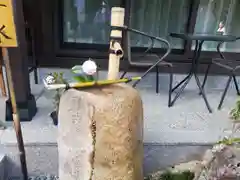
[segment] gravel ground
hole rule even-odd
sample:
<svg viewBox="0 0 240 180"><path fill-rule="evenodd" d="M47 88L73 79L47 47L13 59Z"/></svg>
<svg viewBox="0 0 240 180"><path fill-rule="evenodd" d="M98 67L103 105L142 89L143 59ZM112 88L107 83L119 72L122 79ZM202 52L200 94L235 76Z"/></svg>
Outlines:
<svg viewBox="0 0 240 180"><path fill-rule="evenodd" d="M29 177L29 180L59 180L59 178L55 176L49 176L51 175L47 176L39 176ZM17 177L15 178L9 178L9 180L22 180L22 178Z"/></svg>

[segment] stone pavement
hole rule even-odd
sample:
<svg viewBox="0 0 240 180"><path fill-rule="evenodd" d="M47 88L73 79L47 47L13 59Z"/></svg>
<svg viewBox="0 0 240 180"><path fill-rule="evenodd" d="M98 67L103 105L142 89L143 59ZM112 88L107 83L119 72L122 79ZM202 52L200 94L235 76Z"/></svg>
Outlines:
<svg viewBox="0 0 240 180"><path fill-rule="evenodd" d="M198 94L198 90L194 78L190 83L183 95L172 108L167 108L167 89L169 81L166 74L160 74L160 94L155 94L155 78L154 74L149 74L137 87L141 93L144 106L144 142L145 146L144 161L144 169L145 173L149 173L161 167L165 167L175 163L188 161L194 159L199 159L204 151L212 144L221 138L229 134L231 127L231 122L228 114L230 110L236 102L237 96L233 84L227 96L221 111L217 110L217 107L226 82L227 77L221 76L210 76L206 86L207 96L209 100L210 104L214 111L211 115L209 113L202 98ZM57 127L53 126L52 122L48 115L52 110L51 97L49 92L43 92L43 84L35 85L31 76L31 82L32 92L35 96L37 100L38 112L33 121L22 123L23 136L26 148L29 165L29 170L32 174L47 173L53 172L54 176L57 171ZM0 131L0 144L7 146L6 152L12 152L14 158L17 154L15 133L11 123L8 123L8 128L3 132ZM63 71L68 79L72 75L67 69L39 69L39 75L41 79L50 72L59 71ZM184 75L175 75L174 82L179 81L184 78ZM106 77L106 72L100 72L100 78ZM129 76L140 75L137 73L131 73Z"/></svg>
<svg viewBox="0 0 240 180"><path fill-rule="evenodd" d="M222 110L217 110L217 107L226 82L226 77L220 76L210 76L206 85L207 97L214 112L210 114L207 109L203 100L198 94L198 90L194 80L192 80L182 96L177 101L173 107L169 108L167 106L167 100L168 76L165 74L160 75L160 94L155 94L155 79L154 74L150 74L137 87L141 93L144 106L144 142L149 143L175 144L176 143L200 143L204 144L213 143L223 136L228 134L231 127L231 124L228 113L236 101L237 97L234 87L231 88L226 97ZM39 137L37 132L31 136L25 136L27 141L34 142L36 138L44 142L46 141L45 136L49 138L49 141L56 142L55 127L52 126L51 120L48 116L52 109L51 100L51 92L43 92L44 89L42 84L36 85L33 82L33 78L31 78L32 93L34 94L37 100L38 112L37 114L31 122L23 123L23 131L26 127L30 132L34 133L36 128L42 127L43 136ZM4 133L0 131L0 136L3 135L2 142L6 141L10 143L15 141L15 134L11 133L13 127L9 127ZM65 76L70 80L71 74L67 69L39 69L39 75L41 80L48 72L61 71L65 72ZM0 118L3 118L5 113L3 103L3 99L0 108L1 114ZM176 75L174 79L175 82L180 81L185 75ZM106 77L106 72L100 72L100 78ZM135 73L131 73L132 76L140 74ZM50 135L46 132L50 131Z"/></svg>
<svg viewBox="0 0 240 180"><path fill-rule="evenodd" d="M218 76L210 76L206 85L207 96L214 112L210 114L207 109L203 100L198 94L198 89L193 78L182 97L178 99L174 106L170 108L167 107L167 99L168 77L165 73L160 76L160 94L155 94L155 79L154 74L151 74L143 80L137 87L139 90L142 96L144 107L144 141L147 143L161 143L165 144L186 143L198 143L207 144L216 142L220 137L228 134L231 127L231 123L229 120L229 112L236 102L237 97L233 85L227 95L221 111L217 110L217 107L226 82L226 77ZM39 112L35 119L42 123L46 119L47 109L49 113L51 108L49 98L46 93L37 100L39 108ZM49 72L56 71L65 71L65 75L69 78L71 75L67 70L53 69L39 69L41 79ZM37 95L42 88L40 85L32 85L33 92ZM181 75L176 75L174 79L175 82L179 81L185 76ZM106 77L106 72L100 72L100 78ZM132 73L129 75L140 75ZM34 121L31 123L38 123Z"/></svg>

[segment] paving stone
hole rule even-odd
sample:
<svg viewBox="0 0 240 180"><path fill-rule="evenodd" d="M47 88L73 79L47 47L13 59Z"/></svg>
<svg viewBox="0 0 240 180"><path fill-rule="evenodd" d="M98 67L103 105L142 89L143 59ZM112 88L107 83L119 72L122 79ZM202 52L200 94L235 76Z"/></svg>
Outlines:
<svg viewBox="0 0 240 180"><path fill-rule="evenodd" d="M38 176L30 177L27 179L32 180L56 180L60 179L56 176L47 175L43 176ZM11 177L13 178L9 178L9 180L24 180L20 177Z"/></svg>
<svg viewBox="0 0 240 180"><path fill-rule="evenodd" d="M5 154L1 154L1 151L0 153L0 180L6 180L4 179L5 177ZM0 146L1 148L1 144Z"/></svg>
<svg viewBox="0 0 240 180"><path fill-rule="evenodd" d="M233 84L233 82L224 102L222 110L216 110L228 76L209 76L206 85L206 90L208 99L213 110L212 114L209 113L201 96L198 95L199 90L194 79L192 79L181 97L176 102L174 106L169 109L167 105L168 95L167 90L169 81L167 74L160 74L160 94L155 94L155 79L154 72L145 78L137 87L141 94L144 106L144 142L149 143L160 143L164 144L185 143L195 143L206 144L215 142L228 134L231 127L231 122L229 119L229 112L236 102L237 96ZM31 123L25 127L35 124L45 124L51 121L46 115L52 110L51 103L48 93L44 93L38 100L37 103L39 108L39 112L32 123ZM66 69L51 69L43 68L39 70L40 79L42 78L50 72L59 71L64 72L67 79L71 79L72 75L70 71ZM37 96L43 87L37 86L32 83L32 91ZM174 77L174 82L178 82L186 76L177 74ZM99 74L100 79L106 78L106 72L101 71ZM134 76L139 75L142 73L129 73L128 76ZM200 76L201 81L204 76Z"/></svg>
<svg viewBox="0 0 240 180"><path fill-rule="evenodd" d="M227 78L226 76L209 76L206 86L206 91L210 104L213 109L213 113L209 114L202 98L198 94L199 91L194 80L190 82L183 94L173 107L169 108L167 106L168 92L167 94L169 80L167 74L160 74L160 94L155 94L155 78L154 74L149 74L137 87L141 93L144 106L144 142L150 145L145 147L145 172L151 172L156 170L161 166L165 166L172 163L177 160L179 161L196 159L200 156L203 150L201 148L193 147L186 148L189 146L195 146L210 145L225 136L229 134L231 127L231 122L229 119L229 112L237 100L237 97L233 83L227 95L221 111L217 110L217 106L224 88ZM37 98L38 113L31 122L23 122L22 126L24 141L27 146L42 144L57 144L57 127L53 126L52 122L48 115L52 110L50 94L45 91L42 96L43 84L35 85L31 75L31 82L32 92ZM0 130L0 143L16 145L16 137L11 123L8 123L8 128L2 135ZM43 78L47 73L57 71L64 71L70 80L71 73L65 69L40 69L39 71L40 78ZM184 75L174 75L174 82L177 82L184 78ZM100 72L100 78L106 77L106 72ZM141 73L128 73L129 76L139 75ZM200 76L201 81L204 76ZM240 79L238 76L238 83Z"/></svg>

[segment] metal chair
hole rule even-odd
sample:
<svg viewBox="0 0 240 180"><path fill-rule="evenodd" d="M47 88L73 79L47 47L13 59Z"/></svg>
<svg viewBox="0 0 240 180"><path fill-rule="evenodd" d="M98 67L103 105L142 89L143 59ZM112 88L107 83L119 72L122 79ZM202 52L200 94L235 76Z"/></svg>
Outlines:
<svg viewBox="0 0 240 180"><path fill-rule="evenodd" d="M219 111L220 110L224 101L226 94L229 88L230 84L232 80L233 79L236 90L238 95L240 95L239 87L237 83L236 76L235 72L236 73L239 69L240 71L240 61L234 60L226 59L222 52L220 50L221 45L225 42L220 42L217 47L217 50L220 55L220 58L216 58L212 60L212 61L208 66L206 71L205 74L204 80L202 86L204 88L208 75L209 72L212 65L213 64L223 68L228 71L228 79L223 93L221 97L220 102L218 106ZM240 37L239 37L233 42L235 42L240 39Z"/></svg>
<svg viewBox="0 0 240 180"><path fill-rule="evenodd" d="M170 78L169 87L168 104L169 108L171 105L171 101L172 83L173 81L172 64L163 60L170 54L171 50L170 43L166 40L158 37L152 36L140 31L125 26L121 29L126 32L125 33L127 42L127 51L128 53L127 58L130 67L149 67L146 72L145 71L141 77L142 80L149 72L150 72L155 69L156 75L156 93L159 93L159 67L161 66L165 66L169 68L169 80ZM129 32L131 32L148 38L151 40L151 44L140 58L142 58L146 56L150 51L153 47L155 43L155 41L159 41L167 46L166 51L161 57L157 54L150 54L155 56L157 58L153 60L155 61L148 60L144 61L132 61L131 55L131 51L130 42ZM122 78L126 75L129 67L127 67L127 68L124 72L121 77ZM135 87L141 80L134 82L133 87Z"/></svg>

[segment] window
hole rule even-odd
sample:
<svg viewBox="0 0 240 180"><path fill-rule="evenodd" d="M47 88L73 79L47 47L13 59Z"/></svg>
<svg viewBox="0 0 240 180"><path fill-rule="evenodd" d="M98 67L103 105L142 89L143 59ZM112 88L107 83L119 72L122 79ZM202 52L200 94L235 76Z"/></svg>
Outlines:
<svg viewBox="0 0 240 180"><path fill-rule="evenodd" d="M169 39L169 33L174 32L180 32L184 33L185 31L188 18L189 8L189 0L132 0L131 10L130 25L133 28L147 33L151 35L158 36L169 40L173 48L178 49L183 49L183 41L179 39ZM131 34L131 46L136 47L148 47L151 42L146 37L146 39L138 35ZM163 44L159 44L155 43L155 48L161 48Z"/></svg>
<svg viewBox="0 0 240 180"><path fill-rule="evenodd" d="M63 30L64 38L64 42L77 43L101 44L107 44L109 40L110 28L110 19L111 7L116 6L121 6L121 0L64 0L63 24L64 28Z"/></svg>
<svg viewBox="0 0 240 180"><path fill-rule="evenodd" d="M216 34L216 33L240 36L240 24L238 19L240 16L240 0L200 0L200 6L199 4L197 19L195 27L195 33ZM222 51L233 52L240 52L240 42L236 42L234 43L224 43L222 47ZM217 42L205 42L203 46L203 50L208 51L216 51Z"/></svg>
<svg viewBox="0 0 240 180"><path fill-rule="evenodd" d="M216 34L216 33L240 36L240 24L238 18L240 15L240 0L199 0L198 10L196 20L196 24L188 24L190 6L194 0L128 0L131 2L130 17L130 27L145 32L149 34L167 39L170 42L173 49L184 49L184 40L169 37L170 32L186 33L187 25L194 27L194 33ZM110 27L110 11L113 6L121 6L126 0L63 0L63 40L68 43L93 44L107 45L109 41ZM135 34L131 34L131 47L148 47L151 43L149 39ZM233 52L240 52L240 41L233 43L224 43L222 47L222 51ZM203 50L208 51L216 51L217 42L205 42L203 46ZM162 48L163 44L156 42L154 48ZM192 45L194 49L194 42Z"/></svg>

